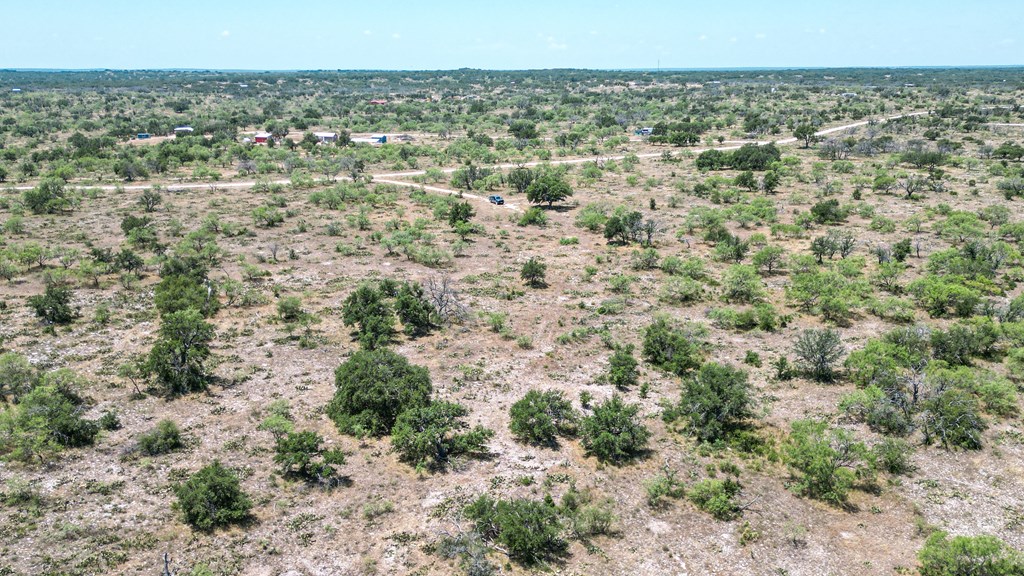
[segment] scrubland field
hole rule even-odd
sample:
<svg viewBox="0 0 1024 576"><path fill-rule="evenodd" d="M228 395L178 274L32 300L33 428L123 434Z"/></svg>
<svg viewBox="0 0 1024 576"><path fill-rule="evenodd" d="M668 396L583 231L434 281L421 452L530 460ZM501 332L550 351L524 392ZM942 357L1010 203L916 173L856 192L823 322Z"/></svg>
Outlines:
<svg viewBox="0 0 1024 576"><path fill-rule="evenodd" d="M159 574L200 575L454 574L931 575L1024 573L1024 433L1019 396L1024 375L1024 169L1024 83L1021 68L706 72L476 71L384 73L0 72L0 575ZM315 132L337 132L338 142L318 143ZM382 146L350 141L387 134ZM273 134L270 145L249 142L263 131Z"/></svg>

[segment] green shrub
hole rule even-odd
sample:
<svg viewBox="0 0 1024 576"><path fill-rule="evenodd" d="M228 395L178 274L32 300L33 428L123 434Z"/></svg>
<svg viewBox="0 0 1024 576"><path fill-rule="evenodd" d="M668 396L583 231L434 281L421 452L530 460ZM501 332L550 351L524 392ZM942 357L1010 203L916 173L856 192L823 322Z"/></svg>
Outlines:
<svg viewBox="0 0 1024 576"><path fill-rule="evenodd" d="M945 448L981 449L982 445L981 433L987 428L987 424L978 412L978 401L966 392L958 389L949 389L924 403L924 408L921 419L921 428L926 445L937 441Z"/></svg>
<svg viewBox="0 0 1024 576"><path fill-rule="evenodd" d="M545 391L530 390L522 399L514 403L510 410L510 430L515 438L523 442L540 445L556 445L558 436L567 436L575 433L577 416L571 405L562 392L553 390Z"/></svg>
<svg viewBox="0 0 1024 576"><path fill-rule="evenodd" d="M847 215L847 211L840 207L838 200L834 199L829 199L817 203L812 206L810 212L815 222L822 224L835 224L844 221Z"/></svg>
<svg viewBox="0 0 1024 576"><path fill-rule="evenodd" d="M392 430L392 447L400 454L400 458L417 466L425 465L434 468L442 468L455 456L486 453L485 443L494 435L492 430L479 426L470 429L463 419L469 414L468 410L459 404L443 402L435 402L426 406L409 408L399 415Z"/></svg>
<svg viewBox="0 0 1024 576"><path fill-rule="evenodd" d="M302 302L300 298L296 296L286 296L277 301L277 310L278 316L285 321L294 321L299 319L302 315Z"/></svg>
<svg viewBox="0 0 1024 576"><path fill-rule="evenodd" d="M981 293L966 282L965 277L952 275L938 276L930 274L909 284L907 290L915 299L918 305L926 309L931 317L942 317L950 315L961 317L968 317L972 315L981 301Z"/></svg>
<svg viewBox="0 0 1024 576"><path fill-rule="evenodd" d="M638 381L637 362L633 355L634 345L628 345L626 346L617 346L609 361L609 367L607 377L609 383L621 390L627 389L635 385Z"/></svg>
<svg viewBox="0 0 1024 576"><path fill-rule="evenodd" d="M930 341L933 355L936 359L941 360L952 366L969 366L973 357L980 354L980 343L974 332L969 327L959 324L954 324L947 330L936 329L931 334Z"/></svg>
<svg viewBox="0 0 1024 576"><path fill-rule="evenodd" d="M122 426L120 419L115 411L109 410L104 412L96 422L100 429L106 431L112 431L120 429Z"/></svg>
<svg viewBox="0 0 1024 576"><path fill-rule="evenodd" d="M794 352L801 363L801 368L814 379L821 382L831 382L835 377L835 366L845 353L837 331L829 329L806 329L799 336L794 346Z"/></svg>
<svg viewBox="0 0 1024 576"><path fill-rule="evenodd" d="M754 254L752 262L755 267L760 270L769 275L775 273L784 268L785 257L785 253L784 249L778 246L766 246Z"/></svg>
<svg viewBox="0 0 1024 576"><path fill-rule="evenodd" d="M343 321L346 326L355 326L358 339L361 346L367 350L373 350L385 346L389 343L394 332L394 326L395 318L393 310L380 291L368 284L364 284L359 287L345 299L342 309Z"/></svg>
<svg viewBox="0 0 1024 576"><path fill-rule="evenodd" d="M0 354L0 402L8 400L16 401L20 396L29 392L39 382L39 376L36 370L23 355L12 352Z"/></svg>
<svg viewBox="0 0 1024 576"><path fill-rule="evenodd" d="M735 499L738 495L741 487L739 483L730 479L721 480L715 479L707 479L694 484L689 490L687 496L697 507L719 520L731 520L741 515L742 511Z"/></svg>
<svg viewBox="0 0 1024 576"><path fill-rule="evenodd" d="M872 447L872 452L877 464L878 468L892 474L897 475L908 474L914 469L909 457L913 454L913 448L905 441L901 439L891 438L884 438L882 441Z"/></svg>
<svg viewBox="0 0 1024 576"><path fill-rule="evenodd" d="M730 366L707 361L696 373L685 380L681 399L678 405L665 413L665 420L685 419L687 432L705 442L713 442L722 438L729 430L734 428L753 415L754 401L751 388L746 373Z"/></svg>
<svg viewBox="0 0 1024 576"><path fill-rule="evenodd" d="M651 270L658 267L659 256L657 250L653 248L646 248L642 250L634 250L631 256L630 266L635 270Z"/></svg>
<svg viewBox="0 0 1024 576"><path fill-rule="evenodd" d="M22 197L24 205L35 214L51 214L62 213L73 208L77 201L75 197L68 189L61 178L46 177L34 188L24 191Z"/></svg>
<svg viewBox="0 0 1024 576"><path fill-rule="evenodd" d="M588 454L596 456L600 461L618 465L640 456L646 449L647 442L651 435L650 431L638 421L639 406L635 404L625 404L617 394L604 402L594 407L591 415L582 419L580 427L582 442Z"/></svg>
<svg viewBox="0 0 1024 576"><path fill-rule="evenodd" d="M1019 410L1018 393L1015 385L1004 378L989 376L981 379L974 387L973 391L980 399L987 413L1006 418L1015 416Z"/></svg>
<svg viewBox="0 0 1024 576"><path fill-rule="evenodd" d="M138 443L138 448L141 453L147 456L154 456L169 453L183 447L184 445L179 428L173 420L161 420L154 429L139 436Z"/></svg>
<svg viewBox="0 0 1024 576"><path fill-rule="evenodd" d="M561 536L562 524L556 509L552 504L524 499L504 500L496 501L485 494L466 507L465 512L467 518L474 522L478 533L487 541L500 544L511 559L526 565L533 565L539 562L563 555L567 548L567 544Z"/></svg>
<svg viewBox="0 0 1024 576"><path fill-rule="evenodd" d="M701 280L706 279L707 275L704 262L700 258L692 257L681 259L675 256L667 256L661 264L662 271L673 276L679 276L693 280Z"/></svg>
<svg viewBox="0 0 1024 576"><path fill-rule="evenodd" d="M199 530L210 531L218 527L244 522L249 519L252 503L250 499L241 489L239 481L235 474L216 461L198 471L185 482L176 486L174 491L178 499L177 507L181 512L186 523Z"/></svg>
<svg viewBox="0 0 1024 576"><path fill-rule="evenodd" d="M280 465L283 474L322 482L329 481L336 473L335 465L341 465L345 463L344 453L339 450L326 450L322 448L323 438L311 430L302 432L290 432L276 436L274 462Z"/></svg>
<svg viewBox="0 0 1024 576"><path fill-rule="evenodd" d="M681 498L686 494L682 482L676 479L676 472L670 469L666 466L661 473L645 481L644 484L647 502L652 508L659 508L665 506L668 498L677 499Z"/></svg>
<svg viewBox="0 0 1024 576"><path fill-rule="evenodd" d="M163 277L154 289L154 304L162 316L191 308L198 310L205 317L210 317L219 309L219 303L214 285L204 277L197 278L194 274L171 274Z"/></svg>
<svg viewBox="0 0 1024 576"><path fill-rule="evenodd" d="M10 478L5 483L5 490L0 493L0 503L10 507L15 507L25 511L34 516L38 516L42 514L42 507L44 503L44 499L37 485L28 481Z"/></svg>
<svg viewBox="0 0 1024 576"><path fill-rule="evenodd" d="M531 225L541 227L547 226L548 220L548 216L540 207L530 207L521 215L517 223L520 226L529 226Z"/></svg>
<svg viewBox="0 0 1024 576"><path fill-rule="evenodd" d="M545 278L547 265L535 257L532 257L523 264L520 273L520 278L530 286L536 288L542 287L546 286Z"/></svg>
<svg viewBox="0 0 1024 576"><path fill-rule="evenodd" d="M616 519L610 499L595 503L590 503L589 497L572 496L579 493L572 487L562 499L562 511L566 518L569 531L575 539L583 541L586 545L588 539L597 535L603 535L612 533L612 526Z"/></svg>
<svg viewBox="0 0 1024 576"><path fill-rule="evenodd" d="M68 324L77 316L77 309L72 306L71 301L73 293L70 287L62 282L51 281L47 282L43 295L30 296L27 300L28 305L45 324Z"/></svg>
<svg viewBox="0 0 1024 576"><path fill-rule="evenodd" d="M840 429L830 429L826 422L811 420L800 420L792 423L789 437L783 446L784 459L791 469L794 477L794 489L802 495L834 504L844 504L857 477L870 474L872 462L864 445L854 441L848 431Z"/></svg>
<svg viewBox="0 0 1024 576"><path fill-rule="evenodd" d="M766 293L756 268L752 266L736 264L728 268L725 272L722 279L723 291L722 299L728 302L753 303L763 299Z"/></svg>
<svg viewBox="0 0 1024 576"><path fill-rule="evenodd" d="M608 218L607 211L603 206L596 204L588 204L579 210L574 221L575 226L589 230L592 232L597 232L602 231Z"/></svg>
<svg viewBox="0 0 1024 576"><path fill-rule="evenodd" d="M145 365L146 372L155 376L159 384L172 396L202 390L207 387L210 376L207 372L204 363L210 354L209 344L214 335L214 327L203 320L201 313L197 309L190 308L168 314L164 317L159 330L159 337L148 355Z"/></svg>
<svg viewBox="0 0 1024 576"><path fill-rule="evenodd" d="M666 303L676 305L685 305L701 301L704 297L704 287L699 281L684 277L670 277L665 282L662 287L660 294L660 299Z"/></svg>
<svg viewBox="0 0 1024 576"><path fill-rule="evenodd" d="M426 335L437 325L437 312L433 304L426 299L422 286L418 283L404 283L399 289L396 297L395 306L396 312L405 332L408 336L415 337Z"/></svg>
<svg viewBox="0 0 1024 576"><path fill-rule="evenodd" d="M930 535L918 556L921 576L1016 576L1024 573L1024 556L1008 546L998 538L989 535L949 537L948 532L938 531Z"/></svg>
<svg viewBox="0 0 1024 576"><path fill-rule="evenodd" d="M909 434L913 427L912 412L913 406L906 406L901 396L892 397L876 385L871 385L864 389L853 392L845 396L840 401L838 409L857 421L864 422L873 430L887 434L902 436Z"/></svg>
<svg viewBox="0 0 1024 576"><path fill-rule="evenodd" d="M1024 348L1017 347L1009 350L1004 361L1006 365L1010 377L1017 381L1024 380ZM1 383L3 378L0 378Z"/></svg>
<svg viewBox="0 0 1024 576"><path fill-rule="evenodd" d="M93 443L100 429L96 422L82 418L87 402L72 389L71 382L76 379L70 371L61 370L44 376L42 382L20 398L17 404L9 405L0 414L0 456L25 462L46 460L64 448L87 446Z"/></svg>
<svg viewBox="0 0 1024 576"><path fill-rule="evenodd" d="M776 331L781 323L785 324L786 319L780 319L774 307L768 303L762 303L750 308L738 310L730 308L713 309L708 312L708 316L718 327L743 331L758 329L770 332Z"/></svg>
<svg viewBox="0 0 1024 576"><path fill-rule="evenodd" d="M645 360L658 368L678 375L682 375L698 367L701 362L701 346L692 335L670 325L666 319L660 318L645 329L642 353Z"/></svg>
<svg viewBox="0 0 1024 576"><path fill-rule="evenodd" d="M387 349L357 351L335 370L336 394L327 408L327 412L342 433L353 435L364 433L379 437L389 433L399 415L406 410L428 405L432 388L427 368L412 365L402 356Z"/></svg>
<svg viewBox="0 0 1024 576"><path fill-rule="evenodd" d="M925 355L892 342L877 338L871 338L862 349L851 352L843 365L848 369L850 379L857 385L862 387L872 385L887 389L896 386L903 370L909 368L913 365L920 365L928 359ZM926 354L928 344L925 340L924 345Z"/></svg>

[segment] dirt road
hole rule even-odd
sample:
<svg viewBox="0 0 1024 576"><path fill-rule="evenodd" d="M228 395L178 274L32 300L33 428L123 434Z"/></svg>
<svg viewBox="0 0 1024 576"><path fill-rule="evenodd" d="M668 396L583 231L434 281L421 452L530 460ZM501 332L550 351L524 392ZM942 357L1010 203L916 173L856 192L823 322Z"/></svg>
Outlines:
<svg viewBox="0 0 1024 576"><path fill-rule="evenodd" d="M426 170L413 170L387 173L369 174L373 182L409 187L416 187L433 192L457 195L483 202L488 202L486 197L450 189L410 182L396 179L425 175ZM531 167L542 165L564 165L581 164L595 161L622 160L626 155L596 156L522 163L505 163L492 166L497 169L510 169L522 166ZM165 186L166 191L233 189L243 189L257 186L256 181L179 184ZM885 122L905 117L928 115L927 111L914 112L890 116L875 120L865 120L821 130L816 135L825 136L864 126L874 121ZM741 144L709 148L690 148L684 149L692 153L700 153L708 150L733 151L747 144L765 145L772 143L779 145L788 145L798 142L797 138L791 137L786 139L747 141ZM152 188L152 184L122 186L109 185L95 186L73 186L74 189L98 189L108 191L119 189L134 191L140 191ZM649 158L660 157L663 153L645 153L636 155L640 158ZM450 174L458 168L450 167L441 169L441 173ZM286 185L291 181L286 179L271 181L270 183ZM19 191L30 190L33 186L20 186L12 188ZM520 211L517 206L505 203L506 207L514 211Z"/></svg>

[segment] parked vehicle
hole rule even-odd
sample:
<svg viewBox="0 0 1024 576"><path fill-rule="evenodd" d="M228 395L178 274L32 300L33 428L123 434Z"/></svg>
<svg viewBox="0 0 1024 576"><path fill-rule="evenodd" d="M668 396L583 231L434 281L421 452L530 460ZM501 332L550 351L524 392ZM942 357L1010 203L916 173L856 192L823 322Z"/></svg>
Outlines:
<svg viewBox="0 0 1024 576"><path fill-rule="evenodd" d="M491 203L498 205L502 205L505 203L504 202L503 198L499 195L492 195L488 197L488 201Z"/></svg>

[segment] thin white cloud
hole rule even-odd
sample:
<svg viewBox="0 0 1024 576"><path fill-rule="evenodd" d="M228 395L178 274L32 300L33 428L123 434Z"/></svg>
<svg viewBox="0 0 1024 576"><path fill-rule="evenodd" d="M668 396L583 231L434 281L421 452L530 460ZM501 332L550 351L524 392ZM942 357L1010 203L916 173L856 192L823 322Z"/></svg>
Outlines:
<svg viewBox="0 0 1024 576"><path fill-rule="evenodd" d="M401 37L402 36L398 33L394 33L390 36L395 39L400 39Z"/></svg>
<svg viewBox="0 0 1024 576"><path fill-rule="evenodd" d="M554 36L549 36L547 39L549 49L556 50L565 50L568 48L568 44L558 41Z"/></svg>
<svg viewBox="0 0 1024 576"><path fill-rule="evenodd" d="M372 35L372 31L370 30L364 30L363 33L364 35L368 36Z"/></svg>
<svg viewBox="0 0 1024 576"><path fill-rule="evenodd" d="M699 42L700 41L706 41L708 38L708 36L703 34L698 37Z"/></svg>
<svg viewBox="0 0 1024 576"><path fill-rule="evenodd" d="M231 34L229 30L225 30L220 33L221 37L229 37L230 35Z"/></svg>
<svg viewBox="0 0 1024 576"><path fill-rule="evenodd" d="M764 33L758 33L756 34L755 35L755 39L762 40L767 38L767 35Z"/></svg>

